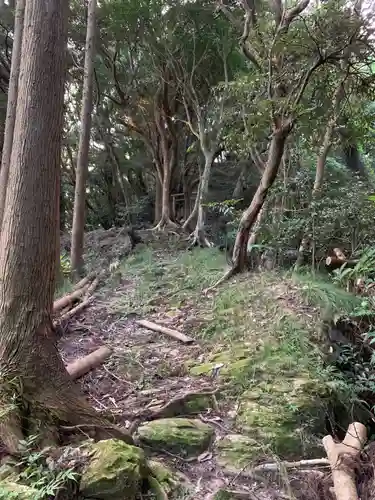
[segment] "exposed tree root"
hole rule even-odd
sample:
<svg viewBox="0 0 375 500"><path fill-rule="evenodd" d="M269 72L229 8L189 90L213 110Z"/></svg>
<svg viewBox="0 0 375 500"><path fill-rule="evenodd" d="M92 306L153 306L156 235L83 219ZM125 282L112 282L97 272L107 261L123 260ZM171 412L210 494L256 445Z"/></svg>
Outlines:
<svg viewBox="0 0 375 500"><path fill-rule="evenodd" d="M236 266L232 266L215 284L202 291L205 295L210 292L213 291L219 286L234 276L240 273L240 269Z"/></svg>
<svg viewBox="0 0 375 500"><path fill-rule="evenodd" d="M160 222L155 226L152 229L152 231L158 231L173 230L177 230L179 227L179 225L171 220L172 219L168 219L162 218Z"/></svg>
<svg viewBox="0 0 375 500"><path fill-rule="evenodd" d="M190 236L191 241L189 245L190 248L196 247L207 248L212 248L213 244L208 240L203 230L195 230Z"/></svg>
<svg viewBox="0 0 375 500"><path fill-rule="evenodd" d="M183 409L186 404L192 400L198 397L210 396L213 397L217 393L217 389L213 391L189 392L184 394L180 396L177 396L161 407L154 410L150 409L145 410L140 416L145 417L149 420L155 420L155 419L172 417L183 413Z"/></svg>

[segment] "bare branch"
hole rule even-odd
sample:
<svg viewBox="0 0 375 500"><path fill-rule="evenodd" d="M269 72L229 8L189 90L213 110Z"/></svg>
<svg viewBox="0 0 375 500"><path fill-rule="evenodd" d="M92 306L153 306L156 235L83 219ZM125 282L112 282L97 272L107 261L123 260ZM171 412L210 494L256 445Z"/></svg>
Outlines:
<svg viewBox="0 0 375 500"><path fill-rule="evenodd" d="M296 6L292 8L285 12L282 21L281 25L281 29L284 31L288 31L290 25L296 17L302 13L308 6L310 2L310 0L301 0Z"/></svg>

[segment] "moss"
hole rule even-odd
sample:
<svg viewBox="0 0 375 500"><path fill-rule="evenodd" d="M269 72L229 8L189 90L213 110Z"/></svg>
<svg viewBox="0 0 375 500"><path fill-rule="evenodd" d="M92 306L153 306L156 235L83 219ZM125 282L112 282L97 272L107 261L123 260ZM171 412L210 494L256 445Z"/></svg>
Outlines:
<svg viewBox="0 0 375 500"><path fill-rule="evenodd" d="M223 365L220 369L220 374L226 376L235 377L245 368L251 365L254 360L254 353L252 353L251 348L245 343L236 343L231 348L231 349L209 355L206 359L204 363L196 365L194 360L188 361L187 364L191 375L201 375L210 373L216 366L221 364Z"/></svg>
<svg viewBox="0 0 375 500"><path fill-rule="evenodd" d="M231 434L217 442L217 461L219 465L228 469L240 469L247 464L250 464L255 457L259 456L262 452L262 446L255 439L239 434Z"/></svg>
<svg viewBox="0 0 375 500"><path fill-rule="evenodd" d="M38 497L39 493L36 489L21 484L5 481L0 481L0 500L34 500Z"/></svg>
<svg viewBox="0 0 375 500"><path fill-rule="evenodd" d="M314 432L324 428L325 411L322 402L322 394L324 394L324 387L320 381L301 376L287 378L285 374L276 381L265 380L242 394L240 408L236 423L242 431L271 447L274 452L286 457L297 455L308 449L310 453L315 449L317 440L313 436Z"/></svg>
<svg viewBox="0 0 375 500"><path fill-rule="evenodd" d="M199 420L183 418L165 418L146 423L138 428L138 433L141 441L154 449L165 450L184 456L197 454L205 450L210 444L214 434L213 428Z"/></svg>
<svg viewBox="0 0 375 500"><path fill-rule="evenodd" d="M142 480L148 476L148 470L145 457L143 450L134 446L130 446L123 442L115 439L101 441L91 446L93 457L88 466L83 472L80 484L80 491L83 496L104 500L122 500L124 497L130 500L136 498Z"/></svg>

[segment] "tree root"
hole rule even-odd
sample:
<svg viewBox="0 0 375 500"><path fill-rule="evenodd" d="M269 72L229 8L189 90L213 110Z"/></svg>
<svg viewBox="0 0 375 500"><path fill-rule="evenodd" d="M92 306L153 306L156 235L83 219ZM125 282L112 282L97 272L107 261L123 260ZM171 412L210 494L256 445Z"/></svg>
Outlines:
<svg viewBox="0 0 375 500"><path fill-rule="evenodd" d="M179 227L179 225L171 220L172 219L168 219L166 220L162 219L158 224L151 229L153 231L159 232L167 230L177 230Z"/></svg>
<svg viewBox="0 0 375 500"><path fill-rule="evenodd" d="M190 392L184 394L173 398L168 402L161 407L155 410L147 409L139 415L148 420L155 420L155 419L172 417L181 414L181 407L195 398L205 396L209 396L214 397L218 390L217 389L212 391Z"/></svg>
<svg viewBox="0 0 375 500"><path fill-rule="evenodd" d="M230 268L229 268L227 272L213 285L203 290L203 294L206 295L210 292L213 291L219 286L237 274L241 273L240 272L239 268L235 266L234 266Z"/></svg>
<svg viewBox="0 0 375 500"><path fill-rule="evenodd" d="M205 235L200 232L194 231L194 232L190 234L189 239L191 241L189 245L189 248L199 247L204 248L211 248L215 245L209 241Z"/></svg>

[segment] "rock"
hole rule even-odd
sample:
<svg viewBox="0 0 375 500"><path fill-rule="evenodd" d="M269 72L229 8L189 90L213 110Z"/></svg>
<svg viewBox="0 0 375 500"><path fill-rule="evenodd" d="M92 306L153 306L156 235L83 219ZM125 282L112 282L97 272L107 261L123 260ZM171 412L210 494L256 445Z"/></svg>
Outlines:
<svg viewBox="0 0 375 500"><path fill-rule="evenodd" d="M176 474L166 467L161 463L153 460L149 460L148 465L150 470L150 474L148 478L149 485L151 490L158 500L164 500L165 496L163 496L160 492L161 489L168 497L175 491L179 484L179 479Z"/></svg>
<svg viewBox="0 0 375 500"><path fill-rule="evenodd" d="M141 441L155 449L163 450L164 449L182 456L185 456L198 454L208 448L214 435L214 429L209 425L195 419L179 418L166 418L149 422L139 427L138 432Z"/></svg>
<svg viewBox="0 0 375 500"><path fill-rule="evenodd" d="M275 453L285 458L290 458L305 454L314 455L314 453L321 454L321 441L314 437L314 433L324 428L325 413L322 398L325 390L318 381L303 377L303 373L297 377L287 377L284 373L284 377L276 380L265 380L258 382L256 386L242 394L236 423L243 432L267 446Z"/></svg>
<svg viewBox="0 0 375 500"><path fill-rule="evenodd" d="M9 480L8 481L12 480L16 480L18 476L18 474L16 470L11 464L5 463L0 468L0 481L2 481L5 479ZM12 479L9 478L11 477Z"/></svg>
<svg viewBox="0 0 375 500"><path fill-rule="evenodd" d="M263 450L262 446L255 439L239 434L229 434L216 443L217 452L217 456L216 458L217 462L220 466L230 470L241 470L246 464L250 464L253 459L261 454Z"/></svg>
<svg viewBox="0 0 375 500"><path fill-rule="evenodd" d="M13 482L4 481L0 481L0 500L12 500L10 499L19 500L34 500L39 497L39 491L31 487L17 483Z"/></svg>
<svg viewBox="0 0 375 500"><path fill-rule="evenodd" d="M144 453L140 448L129 445L117 439L110 439L93 444L89 444L93 455L89 464L83 472L80 484L80 492L83 496L103 500L122 500L125 498L129 500L135 499L138 493L142 480L146 478L148 474L148 469Z"/></svg>
<svg viewBox="0 0 375 500"><path fill-rule="evenodd" d="M192 361L188 362L189 374L198 376L211 373L217 365L222 365L219 374L229 377L236 377L244 369L252 364L254 357L254 349L244 343L237 343L232 346L231 349L209 355L205 360L204 363L196 364L196 361Z"/></svg>

